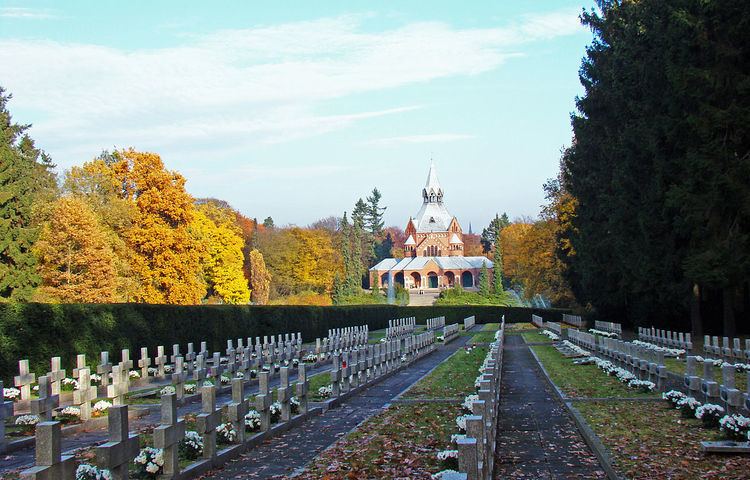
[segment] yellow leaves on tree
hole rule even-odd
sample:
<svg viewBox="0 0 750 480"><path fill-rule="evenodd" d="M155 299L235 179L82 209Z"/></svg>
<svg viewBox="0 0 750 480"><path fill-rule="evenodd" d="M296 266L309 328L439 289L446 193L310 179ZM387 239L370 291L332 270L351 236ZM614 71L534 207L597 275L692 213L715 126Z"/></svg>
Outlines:
<svg viewBox="0 0 750 480"><path fill-rule="evenodd" d="M166 170L159 156L152 153L142 153L131 149L118 152L118 160L112 167L123 188L124 197L136 206L132 227L126 231L126 241L132 252L131 266L141 285L135 296L135 300L149 303L198 304L205 294L205 285L200 276L201 267L198 242L190 235L188 227L194 216L193 198L184 190L185 179L177 173Z"/></svg>
<svg viewBox="0 0 750 480"><path fill-rule="evenodd" d="M503 276L512 280L519 280L525 264L524 239L532 227L531 223L516 221L502 229L500 234L503 257Z"/></svg>
<svg viewBox="0 0 750 480"><path fill-rule="evenodd" d="M271 276L267 269L263 256L257 249L253 249L249 254L250 272L250 280L252 299L253 303L263 305L268 303L270 292L270 286Z"/></svg>
<svg viewBox="0 0 750 480"><path fill-rule="evenodd" d="M77 198L63 197L55 202L49 223L45 224L39 239L35 245L35 252L39 260L39 270L44 283L40 289L41 299L71 303L102 303L115 301L116 291L116 272L113 256L106 233L99 224L96 216L85 202Z"/></svg>
<svg viewBox="0 0 750 480"><path fill-rule="evenodd" d="M203 269L203 275L208 288L209 298L218 297L222 302L232 304L247 304L250 300L250 290L243 271L244 258L243 253L244 240L241 235L241 230L234 222L233 213L220 208L210 203L206 203L197 207L190 229L193 237L201 247L201 262Z"/></svg>

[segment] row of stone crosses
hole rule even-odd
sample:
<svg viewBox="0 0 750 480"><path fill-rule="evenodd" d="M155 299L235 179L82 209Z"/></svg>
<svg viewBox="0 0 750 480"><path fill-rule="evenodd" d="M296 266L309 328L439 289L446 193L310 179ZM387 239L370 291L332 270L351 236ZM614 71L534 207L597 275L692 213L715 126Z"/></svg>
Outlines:
<svg viewBox="0 0 750 480"><path fill-rule="evenodd" d="M175 392L160 396L161 424L153 430L153 446L160 451L162 463L159 467L159 478L171 479L195 476L243 452L255 437L267 438L274 433L271 424L271 409L273 393L270 387L271 371L262 370L258 374L259 392L255 397L253 406L260 416L260 430L251 437L245 433L245 417L251 406L250 400L245 397L245 380L239 377L231 379L231 401L223 406L216 406L217 385L205 385L200 388L201 412L197 417L197 431L203 442L202 457L181 472L178 454L180 442L185 436L185 420L178 417L178 399ZM342 395L351 394L406 366L415 360L436 349L434 332L406 335L373 345L355 345L357 332L343 332L330 332L328 345L351 344L339 350L331 349L332 368L330 372L332 396L331 401ZM109 441L95 447L98 466L109 471L114 479L128 479L130 462L139 454L140 437L129 430L128 405L117 405L109 408L108 421ZM34 466L22 472L22 477L35 480L48 479L72 480L75 476L76 463L73 456L61 454L61 422L47 420L36 425L36 461ZM280 366L280 383L276 394L281 407L281 423L293 420L291 401L296 392L300 417L307 415L309 383L305 363L299 363L297 382L293 387L289 381L290 366ZM217 429L226 415L237 434L234 445L219 451L217 445Z"/></svg>

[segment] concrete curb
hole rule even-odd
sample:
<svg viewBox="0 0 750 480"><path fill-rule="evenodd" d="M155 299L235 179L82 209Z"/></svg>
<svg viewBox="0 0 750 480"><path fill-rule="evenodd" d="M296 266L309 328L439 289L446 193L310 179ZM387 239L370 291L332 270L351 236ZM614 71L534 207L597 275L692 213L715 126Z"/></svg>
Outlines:
<svg viewBox="0 0 750 480"><path fill-rule="evenodd" d="M529 351L534 358L539 368L547 382L557 394L558 399L570 414L574 420L579 431L587 444L597 458L608 479L613 480L623 480L623 477L619 476L612 465L612 458L604 445L596 434L590 427L577 409L573 407L572 403L553 382L537 356L533 350L529 347Z"/></svg>

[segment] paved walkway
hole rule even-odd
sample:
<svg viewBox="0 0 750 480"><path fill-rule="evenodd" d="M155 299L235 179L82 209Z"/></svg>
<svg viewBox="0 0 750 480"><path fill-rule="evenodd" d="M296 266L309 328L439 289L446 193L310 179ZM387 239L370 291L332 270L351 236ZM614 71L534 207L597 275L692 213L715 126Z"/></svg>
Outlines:
<svg viewBox="0 0 750 480"><path fill-rule="evenodd" d="M249 451L220 470L211 473L205 478L224 479L253 479L280 478L293 475L295 471L300 471L319 454L364 421L378 413L397 396L465 344L472 336L461 336L446 346L439 346L435 352L419 360L415 364L352 398L346 403L306 422L302 426L265 442L257 448Z"/></svg>
<svg viewBox="0 0 750 480"><path fill-rule="evenodd" d="M494 477L501 479L573 479L606 478L604 471L578 431L575 423L550 387L520 335L507 335L505 343L501 391L500 416L497 437L496 459Z"/></svg>

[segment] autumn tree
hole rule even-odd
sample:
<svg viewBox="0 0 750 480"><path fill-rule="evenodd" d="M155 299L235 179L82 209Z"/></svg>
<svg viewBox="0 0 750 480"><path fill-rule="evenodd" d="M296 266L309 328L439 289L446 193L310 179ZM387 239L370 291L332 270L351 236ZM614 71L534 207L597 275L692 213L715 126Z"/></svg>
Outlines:
<svg viewBox="0 0 750 480"><path fill-rule="evenodd" d="M56 186L51 161L44 152L35 147L33 140L26 133L30 126L13 123L11 115L6 106L11 98L0 86L0 300L9 301L27 301L31 298L40 281L32 248L39 235L39 222L36 214L42 204L51 202L56 194Z"/></svg>
<svg viewBox="0 0 750 480"><path fill-rule="evenodd" d="M519 285L523 267L525 263L524 248L523 244L525 237L531 228L532 220L528 219L524 219L515 221L503 229L500 234L500 241L503 257L503 271L504 277L513 285Z"/></svg>
<svg viewBox="0 0 750 480"><path fill-rule="evenodd" d="M117 293L116 272L114 257L107 234L98 222L97 217L84 200L71 197L63 197L54 204L50 220L44 227L34 250L39 260L39 272L43 280L43 285L40 289L40 299L72 303L103 303L115 301Z"/></svg>
<svg viewBox="0 0 750 480"><path fill-rule="evenodd" d="M205 293L205 283L201 280L200 245L190 234L189 227L195 214L192 197L184 190L185 180L179 173L166 170L158 154L138 152L129 148L118 153L120 159L112 166L123 187L123 196L136 207L132 227L127 231L126 241L132 252L131 266L140 283L139 290L134 297L138 301L153 303L192 304L200 302Z"/></svg>
<svg viewBox="0 0 750 480"><path fill-rule="evenodd" d="M241 230L236 224L233 210L226 205L218 204L214 202L205 202L196 208L190 228L193 237L200 246L202 270L207 289L207 294L209 298L215 297L228 304L247 304L250 299L250 291L243 270L244 259L243 252L244 241L241 235Z"/></svg>
<svg viewBox="0 0 750 480"><path fill-rule="evenodd" d="M253 303L261 305L267 304L269 299L271 276L267 269L263 256L259 250L255 249L249 253L250 263L250 275L251 296Z"/></svg>
<svg viewBox="0 0 750 480"><path fill-rule="evenodd" d="M495 242L496 233L500 231L510 223L507 214L504 213L501 215L496 214L487 227L483 229L481 236L481 242L484 253L490 253Z"/></svg>

